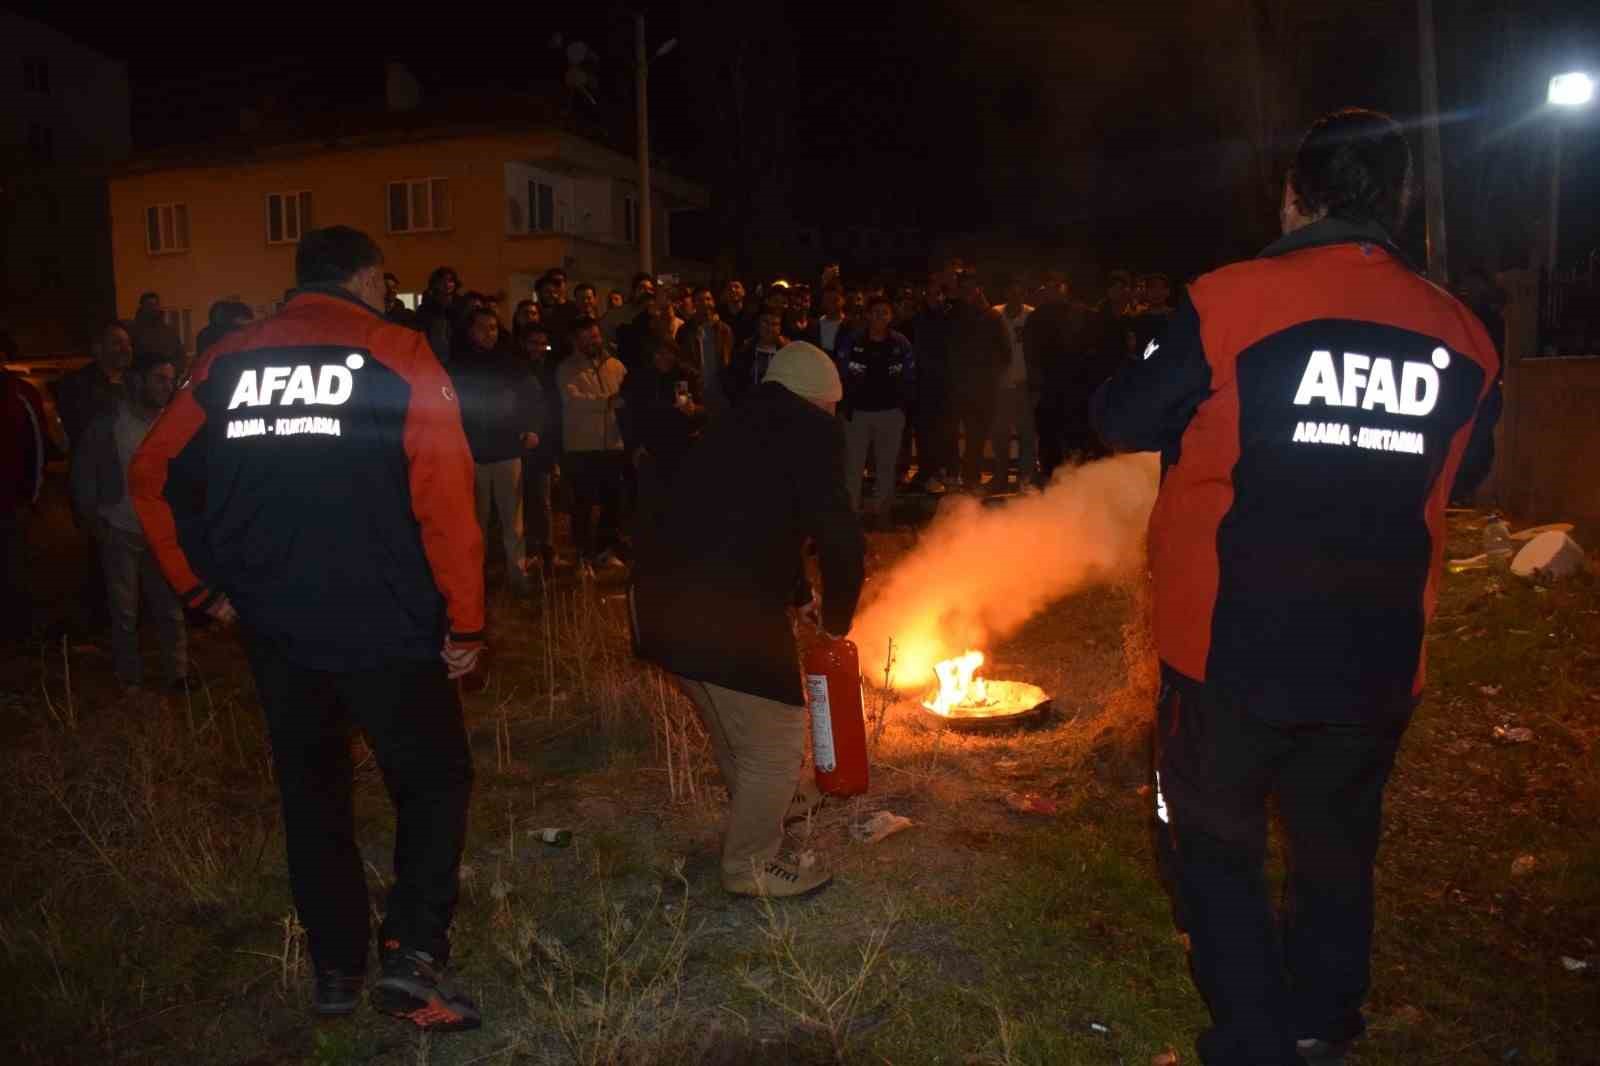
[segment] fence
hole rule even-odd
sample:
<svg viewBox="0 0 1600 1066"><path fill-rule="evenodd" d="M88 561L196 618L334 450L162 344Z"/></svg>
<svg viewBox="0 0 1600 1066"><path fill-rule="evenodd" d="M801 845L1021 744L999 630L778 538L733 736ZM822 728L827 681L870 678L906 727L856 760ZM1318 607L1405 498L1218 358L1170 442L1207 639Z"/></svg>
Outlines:
<svg viewBox="0 0 1600 1066"><path fill-rule="evenodd" d="M1551 321L1552 288L1547 286L1541 300L1540 279L1533 271L1512 271L1499 278L1509 297L1506 313L1505 408L1497 434L1496 468L1482 495L1524 522L1570 521L1577 524L1579 537L1590 548L1600 543L1600 403L1600 345L1589 350L1595 354L1534 357L1543 327ZM1563 300L1576 300L1585 287L1574 282L1560 294ZM1592 273L1585 283L1591 300L1594 292ZM1571 321L1570 302L1565 316L1555 321Z"/></svg>

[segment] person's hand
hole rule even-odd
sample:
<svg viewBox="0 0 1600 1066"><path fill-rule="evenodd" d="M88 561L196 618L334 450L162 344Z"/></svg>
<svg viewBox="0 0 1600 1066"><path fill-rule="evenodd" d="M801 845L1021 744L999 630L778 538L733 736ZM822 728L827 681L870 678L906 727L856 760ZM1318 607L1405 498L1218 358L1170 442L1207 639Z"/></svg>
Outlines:
<svg viewBox="0 0 1600 1066"><path fill-rule="evenodd" d="M483 650L483 644L475 644L464 646L457 646L447 637L440 657L447 665L447 675L450 680L455 680L470 674L477 666Z"/></svg>
<svg viewBox="0 0 1600 1066"><path fill-rule="evenodd" d="M225 625L231 624L237 620L237 613L228 597L224 594L219 596L204 609L206 614L219 623Z"/></svg>
<svg viewBox="0 0 1600 1066"><path fill-rule="evenodd" d="M797 615L800 621L822 630L821 605L821 599L819 594L813 590L811 601L797 609Z"/></svg>
<svg viewBox="0 0 1600 1066"><path fill-rule="evenodd" d="M533 432L526 432L522 434L522 444L525 449L534 449L538 447L540 442L540 438L538 434Z"/></svg>

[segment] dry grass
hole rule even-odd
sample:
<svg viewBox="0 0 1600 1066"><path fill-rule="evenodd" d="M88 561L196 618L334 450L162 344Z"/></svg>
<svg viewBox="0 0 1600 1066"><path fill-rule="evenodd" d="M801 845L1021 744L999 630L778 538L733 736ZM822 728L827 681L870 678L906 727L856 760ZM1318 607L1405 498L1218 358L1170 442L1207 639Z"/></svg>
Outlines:
<svg viewBox="0 0 1600 1066"><path fill-rule="evenodd" d="M196 633L195 652L207 684L179 698L119 699L103 655L51 640L0 666L0 804L0 959L14 987L0 1022L7 1062L206 1063L575 1062L588 1063L1136 1063L1189 1038L1202 1019L1144 852L1143 739L1156 683L1142 586L1090 591L1054 607L992 651L993 676L1037 682L1055 697L1056 715L1033 729L989 737L946 733L878 684L866 691L875 780L870 795L823 808L796 841L837 870L836 885L817 899L780 910L731 901L719 890L715 846L723 795L693 706L658 674L630 659L620 585L564 585L526 602L495 601L489 688L465 701L479 771L454 941L459 978L486 1009L483 1032L427 1041L369 1013L317 1027L305 1015L305 942L289 906L270 760L247 670L229 634ZM1360 1054L1363 1065L1489 1060L1518 1049L1521 1063L1578 1061L1600 1036L1582 985L1552 965L1557 955L1600 955L1600 876L1592 811L1599 798L1599 593L1588 585L1540 592L1465 575L1448 583L1442 620L1429 642L1436 678L1393 785L1373 1007L1375 1039ZM379 918L394 826L375 766L358 744L358 825ZM885 807L912 818L915 827L870 847L849 843L848 823ZM1499 722L1530 725L1539 739L1525 748L1495 748L1487 734ZM1012 792L1034 793L1059 805L1057 817L1018 814L1003 803ZM874 537L872 571L881 574L910 537ZM573 848L549 849L531 834L543 825L573 828ZM1537 872L1513 882L1510 860L1535 852Z"/></svg>

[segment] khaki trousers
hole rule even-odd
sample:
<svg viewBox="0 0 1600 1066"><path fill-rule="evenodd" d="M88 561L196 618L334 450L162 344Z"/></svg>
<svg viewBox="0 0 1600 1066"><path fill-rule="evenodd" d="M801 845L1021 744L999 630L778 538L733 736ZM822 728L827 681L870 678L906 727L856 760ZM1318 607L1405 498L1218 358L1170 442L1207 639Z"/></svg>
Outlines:
<svg viewBox="0 0 1600 1066"><path fill-rule="evenodd" d="M783 820L796 789L802 769L807 721L806 709L679 676L678 683L696 705L707 728L716 761L730 795L730 805L723 838L722 876L748 875L776 856L783 840Z"/></svg>

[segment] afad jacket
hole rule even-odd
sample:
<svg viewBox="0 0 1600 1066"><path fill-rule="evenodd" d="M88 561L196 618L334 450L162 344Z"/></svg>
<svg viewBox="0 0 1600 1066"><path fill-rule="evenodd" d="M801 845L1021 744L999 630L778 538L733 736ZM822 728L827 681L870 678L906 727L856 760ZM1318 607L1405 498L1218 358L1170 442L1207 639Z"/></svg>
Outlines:
<svg viewBox="0 0 1600 1066"><path fill-rule="evenodd" d="M1327 220L1287 235L1256 259L1227 266L1196 280L1174 313L1165 337L1101 388L1093 400L1093 423L1107 443L1118 449L1161 451L1164 477L1148 528L1156 639L1161 660L1182 675L1235 692L1258 717L1294 723L1360 723L1409 711L1425 681L1423 632L1435 609L1445 537L1444 509L1476 419L1496 392L1499 356L1475 314L1409 268L1381 228Z"/></svg>
<svg viewBox="0 0 1600 1066"><path fill-rule="evenodd" d="M304 288L274 317L245 326L207 350L134 456L129 473L129 490L155 559L186 604L199 609L226 593L252 637L277 644L292 663L330 671L374 670L390 660L438 660L445 636L466 647L484 639L483 546L474 511L474 470L454 389L424 335L391 323L339 288Z"/></svg>

